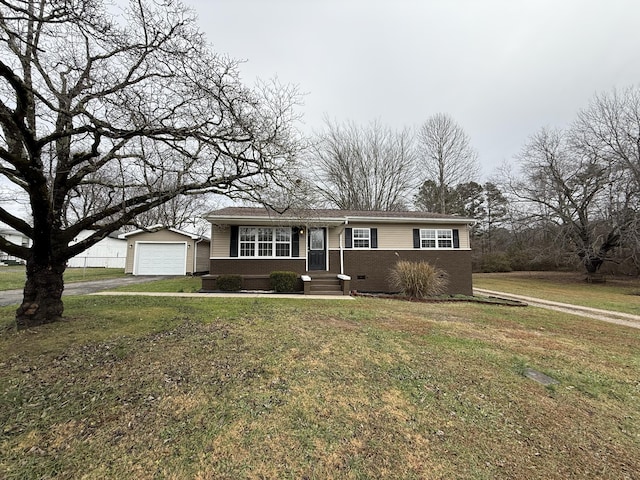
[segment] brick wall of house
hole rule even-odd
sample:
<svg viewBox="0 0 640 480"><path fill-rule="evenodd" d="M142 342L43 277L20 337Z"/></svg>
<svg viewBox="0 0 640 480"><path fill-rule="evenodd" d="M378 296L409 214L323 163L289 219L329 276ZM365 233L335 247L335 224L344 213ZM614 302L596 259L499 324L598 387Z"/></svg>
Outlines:
<svg viewBox="0 0 640 480"><path fill-rule="evenodd" d="M300 274L305 274L306 262L305 258L270 259L248 258L231 258L227 259L210 259L210 275L230 274L247 275L268 275L274 271L293 271Z"/></svg>
<svg viewBox="0 0 640 480"><path fill-rule="evenodd" d="M254 259L231 258L229 259L210 259L210 274L202 277L202 290L207 291L212 291L217 290L216 281L217 276L225 274L241 275L243 278L243 289L248 290L267 290L271 289L269 276L272 271L291 271L301 274L305 273L306 262L305 258L289 259ZM302 281L300 279L297 290L302 291L303 287Z"/></svg>
<svg viewBox="0 0 640 480"><path fill-rule="evenodd" d="M426 261L437 267L447 271L450 278L446 293L472 295L471 251L458 249L452 250L431 250L399 251L397 256L395 251L375 249L367 250L353 250L345 249L344 254L344 273L351 276L351 289L368 292L393 292L389 279L390 271L399 259L411 261ZM301 275L306 274L313 276L314 272L305 272L306 263L304 258L292 259L252 259L231 258L227 259L210 259L210 276L203 277L203 290L215 290L215 276L223 274L235 274L244 276L244 289L269 289L269 274L274 271L293 271ZM340 274L340 252L332 249L329 253L329 273Z"/></svg>
<svg viewBox="0 0 640 480"><path fill-rule="evenodd" d="M344 250L345 273L351 276L351 289L360 291L381 292L389 292L393 290L390 285L389 280L390 272L398 259L417 262L426 261L433 265L446 271L449 276L449 282L446 294L457 294L472 295L471 250L431 250L401 251L398 256L392 250L364 250L354 251Z"/></svg>

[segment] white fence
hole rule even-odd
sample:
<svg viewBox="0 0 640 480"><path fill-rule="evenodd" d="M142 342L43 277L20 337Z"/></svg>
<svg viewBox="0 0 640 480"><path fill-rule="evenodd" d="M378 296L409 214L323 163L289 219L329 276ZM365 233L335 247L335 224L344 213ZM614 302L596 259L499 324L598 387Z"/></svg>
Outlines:
<svg viewBox="0 0 640 480"><path fill-rule="evenodd" d="M68 260L67 266L73 268L125 268L126 258L121 256L109 257L85 256L79 255Z"/></svg>

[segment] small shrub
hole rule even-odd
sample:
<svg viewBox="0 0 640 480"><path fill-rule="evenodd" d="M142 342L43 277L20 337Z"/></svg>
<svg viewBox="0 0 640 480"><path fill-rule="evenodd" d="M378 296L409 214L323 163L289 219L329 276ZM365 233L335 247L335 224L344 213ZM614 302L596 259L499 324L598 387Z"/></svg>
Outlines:
<svg viewBox="0 0 640 480"><path fill-rule="evenodd" d="M298 275L296 272L288 271L275 271L270 273L270 284L272 289L277 292L292 292L296 290L296 286L298 281Z"/></svg>
<svg viewBox="0 0 640 480"><path fill-rule="evenodd" d="M216 284L218 289L222 291L239 291L242 287L242 277L239 275L230 275L220 275L216 280Z"/></svg>
<svg viewBox="0 0 640 480"><path fill-rule="evenodd" d="M448 281L446 272L423 261L419 262L399 261L392 270L390 278L391 284L393 288L399 290L403 294L412 298L424 298L441 294L445 291Z"/></svg>

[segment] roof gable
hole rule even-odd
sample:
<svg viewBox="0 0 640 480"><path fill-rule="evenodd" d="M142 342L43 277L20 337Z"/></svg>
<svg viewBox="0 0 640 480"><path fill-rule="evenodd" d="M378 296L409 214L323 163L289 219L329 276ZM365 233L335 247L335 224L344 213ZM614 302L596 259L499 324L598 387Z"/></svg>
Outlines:
<svg viewBox="0 0 640 480"><path fill-rule="evenodd" d="M161 225L154 225L149 227L138 229L137 230L119 235L118 238L125 239L131 236L143 233L154 233L163 230L167 230L172 232L178 234L188 237L194 240L204 240L209 241L209 238L199 235L186 232L176 229L170 227L166 227Z"/></svg>

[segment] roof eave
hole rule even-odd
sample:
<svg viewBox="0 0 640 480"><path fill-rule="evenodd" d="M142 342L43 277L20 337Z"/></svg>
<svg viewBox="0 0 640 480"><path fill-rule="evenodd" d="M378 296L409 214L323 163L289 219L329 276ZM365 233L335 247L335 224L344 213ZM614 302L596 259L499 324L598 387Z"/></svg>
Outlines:
<svg viewBox="0 0 640 480"><path fill-rule="evenodd" d="M299 218L287 217L270 217L250 215L209 215L204 218L211 223L215 224L238 225L258 225L262 224L267 225L275 224L288 225L314 224L333 225L340 225L353 222L384 223L442 224L475 224L476 220L469 218L445 217L440 218L428 217L421 218L409 217L378 217L356 216L330 217Z"/></svg>

